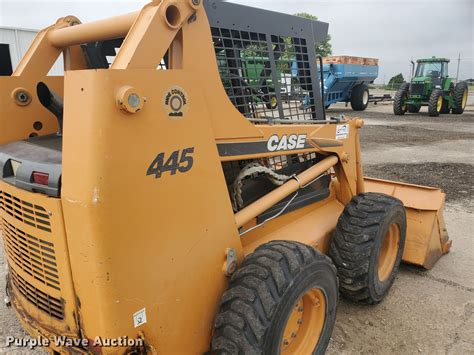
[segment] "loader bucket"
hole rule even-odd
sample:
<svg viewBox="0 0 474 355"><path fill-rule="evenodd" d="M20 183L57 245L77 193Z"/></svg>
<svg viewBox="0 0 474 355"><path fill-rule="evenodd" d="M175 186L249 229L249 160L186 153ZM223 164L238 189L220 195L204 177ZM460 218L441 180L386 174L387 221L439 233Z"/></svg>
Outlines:
<svg viewBox="0 0 474 355"><path fill-rule="evenodd" d="M443 212L445 195L440 189L422 186L364 177L366 192L377 192L386 194L397 198L402 201L406 209L407 219L407 232L404 252L402 258L405 262L422 266L427 269L431 269L440 257L449 251L452 241L450 241L444 222Z"/></svg>

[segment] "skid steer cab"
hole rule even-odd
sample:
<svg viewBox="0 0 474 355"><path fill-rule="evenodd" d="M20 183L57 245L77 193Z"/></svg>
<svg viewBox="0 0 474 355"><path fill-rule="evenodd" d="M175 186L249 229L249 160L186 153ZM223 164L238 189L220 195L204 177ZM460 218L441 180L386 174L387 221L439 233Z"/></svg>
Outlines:
<svg viewBox="0 0 474 355"><path fill-rule="evenodd" d="M359 140L360 119L345 120L325 117L316 65L315 43L326 38L328 24L226 2L191 0L152 1L138 12L86 24L69 15L39 33L11 77L0 77L0 218L8 268L8 296L21 324L32 336L48 340L45 344L54 352L112 353L285 353L298 354L322 353L328 345L334 323L339 290L348 299L370 304L380 302L390 289L402 260L430 268L450 246L442 215L444 195L439 189L364 178ZM59 55L64 57L64 77L46 76Z"/></svg>

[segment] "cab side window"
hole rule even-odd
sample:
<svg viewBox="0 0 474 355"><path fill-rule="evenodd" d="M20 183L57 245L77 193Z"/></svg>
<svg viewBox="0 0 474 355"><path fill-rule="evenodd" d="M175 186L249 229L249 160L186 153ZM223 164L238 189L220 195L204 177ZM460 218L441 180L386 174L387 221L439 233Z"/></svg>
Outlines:
<svg viewBox="0 0 474 355"><path fill-rule="evenodd" d="M9 44L4 44L0 43L0 76L9 76L11 75L13 71L11 58Z"/></svg>

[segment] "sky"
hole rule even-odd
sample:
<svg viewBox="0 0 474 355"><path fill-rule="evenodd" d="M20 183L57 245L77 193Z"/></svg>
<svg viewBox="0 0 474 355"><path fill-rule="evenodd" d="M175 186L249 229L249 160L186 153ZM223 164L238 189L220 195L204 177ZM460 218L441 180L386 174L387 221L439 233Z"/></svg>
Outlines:
<svg viewBox="0 0 474 355"><path fill-rule="evenodd" d="M459 75L460 79L474 78L474 0L293 0L289 1L275 0L229 0L237 3L286 13L307 12L317 16L322 21L329 23L329 32L332 38L333 54L380 58L380 66L378 83L388 82L392 76L401 73L407 78L410 72L410 59L435 56L451 58L450 75L456 77L458 55L461 56ZM54 23L57 18L67 15L74 15L86 22L137 10L149 1L138 0L110 0L106 1L78 0L59 1L43 0L0 0L0 26L40 29Z"/></svg>

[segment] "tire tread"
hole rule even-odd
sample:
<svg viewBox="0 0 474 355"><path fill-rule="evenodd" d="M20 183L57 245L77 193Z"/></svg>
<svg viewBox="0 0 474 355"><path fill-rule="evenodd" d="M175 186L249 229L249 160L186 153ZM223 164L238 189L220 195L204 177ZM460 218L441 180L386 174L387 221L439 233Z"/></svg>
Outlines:
<svg viewBox="0 0 474 355"><path fill-rule="evenodd" d="M428 110L429 116L436 117L441 113L441 109L439 112L437 109L437 103L439 96L442 96L443 94L442 90L438 89L434 89L431 94L428 101Z"/></svg>
<svg viewBox="0 0 474 355"><path fill-rule="evenodd" d="M402 205L401 201L390 196L376 193L362 193L353 198L339 218L332 240L329 250L329 255L336 266L340 283L340 291L343 296L353 301L371 304L379 302L370 296L369 287L369 277L370 257L373 250L377 233L384 218L388 211L396 205Z"/></svg>
<svg viewBox="0 0 474 355"><path fill-rule="evenodd" d="M464 108L462 106L462 101L464 93L464 92L468 87L466 82L462 81L457 84L454 89L454 93L453 96L456 107L452 107L452 113L455 114L461 114L464 112Z"/></svg>
<svg viewBox="0 0 474 355"><path fill-rule="evenodd" d="M228 290L222 296L219 311L216 316L214 324L214 332L211 345L213 351L220 353L239 354L260 354L263 344L265 331L271 322L277 306L283 295L292 285L293 278L305 267L315 262L324 262L330 265L336 274L336 269L329 257L302 243L285 241L273 241L260 246L242 262L241 266L231 278Z"/></svg>
<svg viewBox="0 0 474 355"><path fill-rule="evenodd" d="M403 103L402 101L405 94L407 96L410 85L409 83L402 83L399 89L395 95L394 97L393 110L395 115L404 115L406 111L402 109Z"/></svg>
<svg viewBox="0 0 474 355"><path fill-rule="evenodd" d="M368 86L365 84L359 84L352 89L351 98L351 108L355 111L362 111L366 109L368 105L368 102L366 103L363 102L363 96L366 91L368 92Z"/></svg>

